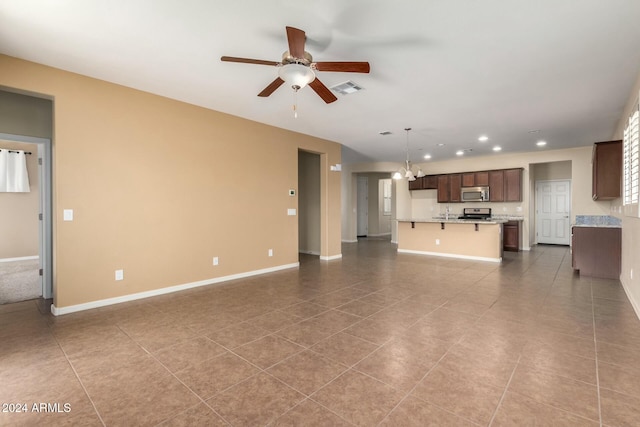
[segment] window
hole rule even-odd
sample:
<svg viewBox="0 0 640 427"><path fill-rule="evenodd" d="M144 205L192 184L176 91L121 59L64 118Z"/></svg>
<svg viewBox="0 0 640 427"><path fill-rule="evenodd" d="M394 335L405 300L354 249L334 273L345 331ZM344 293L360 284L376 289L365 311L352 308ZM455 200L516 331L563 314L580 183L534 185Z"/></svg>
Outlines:
<svg viewBox="0 0 640 427"><path fill-rule="evenodd" d="M383 215L387 216L391 215L392 211L391 201L392 193L392 183L391 179L384 179L380 181L382 181L383 191Z"/></svg>
<svg viewBox="0 0 640 427"><path fill-rule="evenodd" d="M631 113L626 127L624 131L623 154L623 205L637 205L639 200L639 174L640 170L639 155L640 136L639 133L640 110L638 101L636 101L634 108Z"/></svg>

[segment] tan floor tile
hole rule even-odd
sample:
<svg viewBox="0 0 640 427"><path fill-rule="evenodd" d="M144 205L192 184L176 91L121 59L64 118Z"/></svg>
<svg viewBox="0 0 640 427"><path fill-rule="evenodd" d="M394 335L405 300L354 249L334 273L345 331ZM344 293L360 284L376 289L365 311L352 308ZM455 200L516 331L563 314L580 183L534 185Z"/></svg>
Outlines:
<svg viewBox="0 0 640 427"><path fill-rule="evenodd" d="M516 366L516 362L507 357L500 358L493 355L478 354L474 351L464 347L458 346L452 346L447 353L439 362L437 367L456 373L456 377L461 378L469 382L476 382L488 384L498 388L504 388L507 384Z"/></svg>
<svg viewBox="0 0 640 427"><path fill-rule="evenodd" d="M313 317L330 309L324 306L318 305L311 302L302 302L304 303L297 304L290 306L281 309L282 312L286 313L306 319Z"/></svg>
<svg viewBox="0 0 640 427"><path fill-rule="evenodd" d="M259 372L258 369L238 356L228 353L192 364L175 374L180 380L202 399L206 399L223 390L234 385Z"/></svg>
<svg viewBox="0 0 640 427"><path fill-rule="evenodd" d="M597 353L599 361L605 362L621 366L624 366L633 368L637 367L637 358L639 350L638 348L634 347L621 346L601 341L597 341Z"/></svg>
<svg viewBox="0 0 640 427"><path fill-rule="evenodd" d="M380 305L371 304L361 300L353 300L353 301L335 308L337 310L357 316L362 317L367 317L381 310L382 308Z"/></svg>
<svg viewBox="0 0 640 427"><path fill-rule="evenodd" d="M424 401L433 404L464 418L486 425L490 420L502 396L504 388L498 388L462 375L458 372L449 370L438 365L417 385L411 395Z"/></svg>
<svg viewBox="0 0 640 427"><path fill-rule="evenodd" d="M263 369L265 369L305 349L298 345L277 336L269 335L235 349L234 352L247 360Z"/></svg>
<svg viewBox="0 0 640 427"><path fill-rule="evenodd" d="M596 385L596 367L595 360L561 352L556 348L550 347L543 344L535 343L536 344L527 345L523 351L520 363L528 365L534 368L546 371L550 373Z"/></svg>
<svg viewBox="0 0 640 427"><path fill-rule="evenodd" d="M367 319L363 319L363 320L344 330L343 332L356 336L372 343L381 345L390 339L401 334L405 329L397 325L393 325L388 323L380 322Z"/></svg>
<svg viewBox="0 0 640 427"><path fill-rule="evenodd" d="M299 322L303 319L297 316L278 311L273 311L269 313L249 320L246 322L248 323L267 330L271 332L275 332L286 327Z"/></svg>
<svg viewBox="0 0 640 427"><path fill-rule="evenodd" d="M140 424L152 424L161 422L195 405L200 400L174 377L153 359L148 358L117 370L108 377L98 377L84 378L83 382L90 396L106 425L125 426Z"/></svg>
<svg viewBox="0 0 640 427"><path fill-rule="evenodd" d="M637 426L640 419L640 398L618 393L605 389L601 389L600 393L601 401L602 421L605 425L612 426Z"/></svg>
<svg viewBox="0 0 640 427"><path fill-rule="evenodd" d="M372 378L356 372L348 371L314 394L312 399L327 407L348 421L356 425L367 426L374 425L382 420L400 401L404 394Z"/></svg>
<svg viewBox="0 0 640 427"><path fill-rule="evenodd" d="M592 420L599 420L597 388L590 384L548 373L520 363L510 383L509 390L521 394L541 403L550 405Z"/></svg>
<svg viewBox="0 0 640 427"><path fill-rule="evenodd" d="M200 404L191 408L160 424L159 427L189 427L196 426L219 427L224 427L229 425L210 408L204 404Z"/></svg>
<svg viewBox="0 0 640 427"><path fill-rule="evenodd" d="M492 426L502 426L506 427L519 426L547 426L551 427L556 426L572 426L576 427L589 426L596 427L600 424L595 421L589 420L559 409L546 405L537 402L524 396L514 393L508 392L505 396L495 416Z"/></svg>
<svg viewBox="0 0 640 427"><path fill-rule="evenodd" d="M385 323L391 325L396 325L402 328L408 328L414 324L420 319L424 317L424 315L394 309L394 307L390 307L382 310L369 317L369 320Z"/></svg>
<svg viewBox="0 0 640 427"><path fill-rule="evenodd" d="M311 394L332 380L345 371L347 367L308 350L297 354L269 368L267 372L274 376L298 391L307 395Z"/></svg>
<svg viewBox="0 0 640 427"><path fill-rule="evenodd" d="M355 336L342 332L323 340L312 346L310 349L322 355L347 366L351 366L357 363L378 348L378 345L372 343L361 339Z"/></svg>
<svg viewBox="0 0 640 427"><path fill-rule="evenodd" d="M244 322L209 334L206 336L219 344L229 349L233 349L240 346L263 337L269 335L269 331L260 327Z"/></svg>
<svg viewBox="0 0 640 427"><path fill-rule="evenodd" d="M335 414L315 402L310 400L306 400L301 403L277 419L271 426L274 427L297 427L301 426L312 427L348 427L352 425L339 417Z"/></svg>
<svg viewBox="0 0 640 427"><path fill-rule="evenodd" d="M395 427L399 426L408 427L421 427L425 426L444 427L448 426L452 427L467 426L471 427L477 425L442 409L415 398L409 396L399 404L387 417L380 425L388 427Z"/></svg>
<svg viewBox="0 0 640 427"><path fill-rule="evenodd" d="M277 332L277 335L295 343L299 345L307 348L330 336L339 331L340 329L327 327L324 322L315 318L311 318L283 329Z"/></svg>
<svg viewBox="0 0 640 427"><path fill-rule="evenodd" d="M204 337L199 337L156 352L155 357L172 372L176 372L187 367L225 353L225 349L208 338Z"/></svg>
<svg viewBox="0 0 640 427"><path fill-rule="evenodd" d="M261 373L215 396L206 402L225 419L235 426L249 426L266 425L286 412L304 399L304 396L267 374Z"/></svg>
<svg viewBox="0 0 640 427"><path fill-rule="evenodd" d="M599 361L599 367L598 371L600 387L640 398L640 369L636 368L624 367L611 364Z"/></svg>
<svg viewBox="0 0 640 427"><path fill-rule="evenodd" d="M167 323L140 328L127 329L123 327L124 331L133 339L149 352L155 352L161 349L175 345L183 341L186 341L197 337L199 334L188 328L179 324L165 324Z"/></svg>

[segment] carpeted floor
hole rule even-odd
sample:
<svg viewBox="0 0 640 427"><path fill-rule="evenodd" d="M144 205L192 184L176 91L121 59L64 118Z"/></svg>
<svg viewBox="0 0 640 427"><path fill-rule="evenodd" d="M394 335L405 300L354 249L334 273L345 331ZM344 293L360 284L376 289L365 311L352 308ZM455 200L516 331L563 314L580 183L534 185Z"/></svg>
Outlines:
<svg viewBox="0 0 640 427"><path fill-rule="evenodd" d="M7 262L0 263L0 304L23 301L40 297L42 294L42 287L39 272L39 259Z"/></svg>

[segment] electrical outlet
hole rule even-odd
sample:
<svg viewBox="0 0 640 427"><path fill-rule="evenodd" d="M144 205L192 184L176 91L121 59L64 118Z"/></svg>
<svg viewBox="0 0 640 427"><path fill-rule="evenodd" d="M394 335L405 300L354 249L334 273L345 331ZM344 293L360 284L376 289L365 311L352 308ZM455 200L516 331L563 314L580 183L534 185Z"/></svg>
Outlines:
<svg viewBox="0 0 640 427"><path fill-rule="evenodd" d="M273 256L273 249L269 249L268 252L268 256L271 257Z"/></svg>
<svg viewBox="0 0 640 427"><path fill-rule="evenodd" d="M124 273L122 269L118 269L120 270L115 270L115 279L116 281L120 281L124 279Z"/></svg>
<svg viewBox="0 0 640 427"><path fill-rule="evenodd" d="M440 239L436 239L435 242L436 245L440 245Z"/></svg>
<svg viewBox="0 0 640 427"><path fill-rule="evenodd" d="M216 266L219 264L219 258L217 257L213 257L213 265Z"/></svg>

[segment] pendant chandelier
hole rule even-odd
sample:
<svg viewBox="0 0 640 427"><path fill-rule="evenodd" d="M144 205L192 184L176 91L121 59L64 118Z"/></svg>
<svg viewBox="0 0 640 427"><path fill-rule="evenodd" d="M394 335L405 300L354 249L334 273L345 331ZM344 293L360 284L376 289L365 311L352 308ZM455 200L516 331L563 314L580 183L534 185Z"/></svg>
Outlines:
<svg viewBox="0 0 640 427"><path fill-rule="evenodd" d="M397 171L393 174L392 178L397 180L405 178L409 181L414 181L418 178L424 177L425 175L421 168L419 166L417 173L413 173L411 163L409 159L409 131L411 131L411 128L404 128L407 134L406 141L406 157L405 164Z"/></svg>

